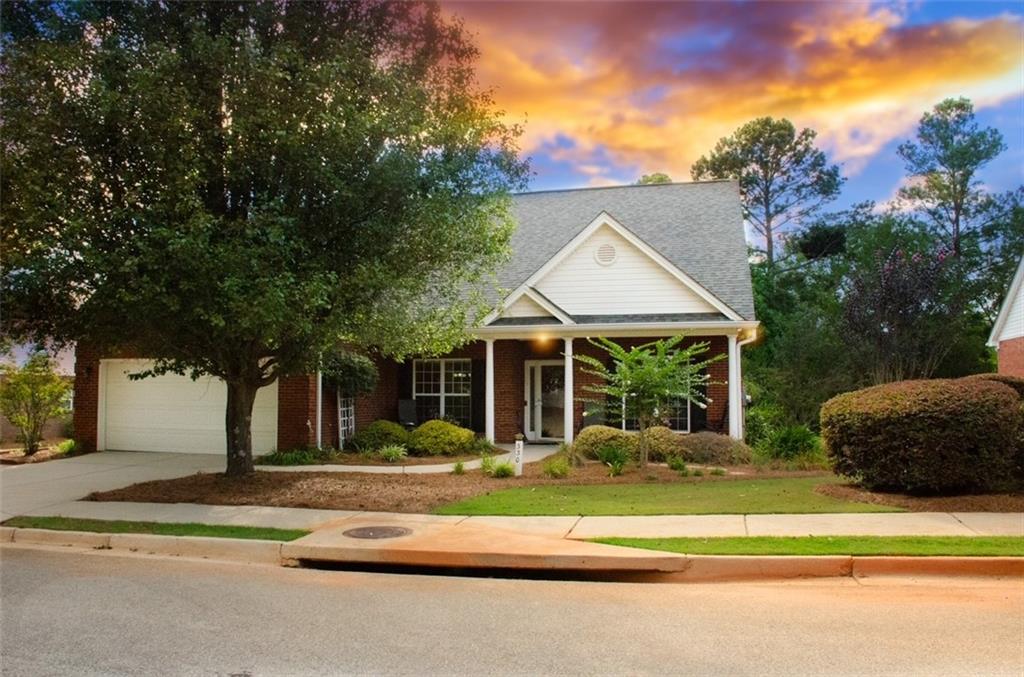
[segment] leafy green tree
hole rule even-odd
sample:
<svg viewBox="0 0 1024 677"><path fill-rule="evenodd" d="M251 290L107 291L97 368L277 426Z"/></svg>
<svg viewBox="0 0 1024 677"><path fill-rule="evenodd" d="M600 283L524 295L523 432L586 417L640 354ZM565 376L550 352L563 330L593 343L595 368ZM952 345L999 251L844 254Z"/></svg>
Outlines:
<svg viewBox="0 0 1024 677"><path fill-rule="evenodd" d="M837 198L844 180L837 165L829 164L824 153L815 146L816 131L806 128L798 132L789 120L762 117L745 124L728 137L720 139L713 150L696 161L691 170L692 179L734 179L739 182L745 217L756 232L764 238L768 266L774 265L776 241L785 230L808 221L823 205Z"/></svg>
<svg viewBox="0 0 1024 677"><path fill-rule="evenodd" d="M684 348L680 346L685 337L678 335L627 349L611 340L601 337L589 340L592 344L604 350L611 359L611 366L589 355L574 354L574 358L586 367L583 372L600 378L598 385L584 385L584 390L602 396L591 401L607 408L608 418L612 420L624 417L628 420L634 419L638 422L639 438L639 464L642 469L647 466L649 445L647 430L652 426L661 425L673 407L687 400L704 409L707 404L704 387L710 382L706 367L726 356L720 354L708 359L698 359L710 348L707 342L696 343Z"/></svg>
<svg viewBox="0 0 1024 677"><path fill-rule="evenodd" d="M993 128L981 128L975 118L973 103L965 98L943 100L921 117L916 134L916 141L906 141L897 148L912 182L899 190L899 198L925 217L946 239L946 243L955 258L961 256L963 234L969 230L979 231L983 224L998 216L1001 209L997 201L982 188L978 172L1007 148L999 131Z"/></svg>
<svg viewBox="0 0 1024 677"><path fill-rule="evenodd" d="M372 0L345 2L67 2L1 4L0 88L5 99L0 131L5 141L0 167L6 263L5 329L13 335L131 348L158 359L151 373L213 374L227 382L227 475L252 472L251 415L256 392L281 376L312 371L339 342L393 356L445 350L465 340L465 327L485 312L482 289L506 254L512 229L507 193L524 187L528 169L515 153L519 128L504 125L488 94L474 85L475 50L460 23L446 19L435 4Z"/></svg>
<svg viewBox="0 0 1024 677"><path fill-rule="evenodd" d="M659 173L646 174L642 176L636 181L636 185L641 185L660 184L671 183L672 179L667 174L658 172Z"/></svg>
<svg viewBox="0 0 1024 677"><path fill-rule="evenodd" d="M38 450L43 428L48 419L67 414L66 405L71 386L67 379L56 373L52 360L45 352L37 352L29 357L24 366L6 365L2 367L2 380L0 384L0 411L16 427L21 431L25 456L36 454Z"/></svg>

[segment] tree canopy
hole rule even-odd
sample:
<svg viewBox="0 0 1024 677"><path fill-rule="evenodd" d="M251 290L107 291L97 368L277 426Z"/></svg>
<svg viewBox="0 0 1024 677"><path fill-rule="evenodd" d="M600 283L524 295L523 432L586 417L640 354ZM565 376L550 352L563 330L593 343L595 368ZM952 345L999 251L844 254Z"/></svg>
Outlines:
<svg viewBox="0 0 1024 677"><path fill-rule="evenodd" d="M734 179L739 182L745 217L756 232L763 237L768 265L773 265L776 258L776 241L785 230L804 224L826 204L837 196L844 180L837 165L829 164L824 153L815 146L816 132L806 128L798 132L789 120L764 117L746 123L730 136L720 139L712 151L698 159L691 168L692 179Z"/></svg>
<svg viewBox="0 0 1024 677"><path fill-rule="evenodd" d="M642 175L636 182L636 185L641 185L660 184L671 183L673 179L664 173L659 172L655 173Z"/></svg>
<svg viewBox="0 0 1024 677"><path fill-rule="evenodd" d="M8 330L22 337L130 346L158 360L154 371L216 375L228 383L228 471L234 475L252 470L249 424L255 391L279 377L316 368L321 355L341 342L395 356L446 350L464 339L466 326L485 312L481 297L493 269L505 258L512 225L506 195L525 186L526 166L517 156L518 128L504 125L487 92L475 87L473 65L478 52L459 23L447 20L435 4L366 1L335 3L259 1L242 3L4 3L0 87L4 93L2 179Z"/></svg>

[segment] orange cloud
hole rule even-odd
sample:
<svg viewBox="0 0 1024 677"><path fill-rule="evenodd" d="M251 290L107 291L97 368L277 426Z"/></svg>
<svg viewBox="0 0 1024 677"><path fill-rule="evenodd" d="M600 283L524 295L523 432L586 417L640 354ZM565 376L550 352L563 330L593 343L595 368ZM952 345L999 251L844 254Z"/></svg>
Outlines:
<svg viewBox="0 0 1024 677"><path fill-rule="evenodd" d="M445 3L446 10L463 17L482 50L478 76L484 85L494 87L497 101L512 121L526 120L525 151L547 148L558 138L572 138L572 147L559 149L560 157L595 182L605 181L601 163L637 167L643 171L665 171L677 179L687 179L692 162L738 126L759 115L783 116L818 130L821 144L853 175L888 142L909 133L922 113L946 96L968 96L981 108L1024 93L1024 60L1021 48L1022 22L1018 15L998 15L982 21L963 20L910 24L901 6L876 7L858 3L462 3Z"/></svg>

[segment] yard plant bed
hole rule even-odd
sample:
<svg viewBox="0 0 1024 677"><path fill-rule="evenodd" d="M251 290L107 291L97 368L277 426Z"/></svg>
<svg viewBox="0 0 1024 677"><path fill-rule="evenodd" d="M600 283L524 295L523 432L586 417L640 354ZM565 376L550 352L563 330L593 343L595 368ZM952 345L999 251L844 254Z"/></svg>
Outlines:
<svg viewBox="0 0 1024 677"><path fill-rule="evenodd" d="M830 483L819 486L817 491L822 494L840 500L894 507L916 512L1024 512L1024 492L961 495L949 496L917 496L895 493L873 492L848 483Z"/></svg>
<svg viewBox="0 0 1024 677"><path fill-rule="evenodd" d="M537 515L592 514L701 514L705 513L891 511L899 508L844 502L813 491L821 483L840 482L838 478L820 473L767 472L754 479L742 475L683 477L664 467L652 466L642 473L634 470L617 477L608 477L606 467L593 463L574 470L567 479L549 479L542 474L539 463L527 465L521 478L495 479L474 470L459 476L448 474L380 474L312 472L257 472L244 478L230 479L220 474L198 474L177 479L146 482L111 491L92 493L88 500L245 505L418 513Z"/></svg>
<svg viewBox="0 0 1024 677"><path fill-rule="evenodd" d="M40 447L35 454L28 456L24 455L23 449L20 445L15 447L0 448L0 464L18 465L36 463L73 457L81 454L73 451L69 453L65 453L60 451L58 444L65 440L57 440L51 443L49 441L45 447Z"/></svg>
<svg viewBox="0 0 1024 677"><path fill-rule="evenodd" d="M593 541L605 544L697 555L759 555L804 556L837 555L860 556L963 556L971 557L1024 556L1024 540L1016 537L919 537L825 536L819 537L744 537L647 539L643 538L600 538Z"/></svg>
<svg viewBox="0 0 1024 677"><path fill-rule="evenodd" d="M340 465L396 467L424 465L440 465L479 460L482 457L478 454L468 454L453 456L409 456L399 462L386 462L376 455L366 455L354 452L332 452L311 460L307 463L292 463L284 464L268 463L263 456L256 459L256 465Z"/></svg>
<svg viewBox="0 0 1024 677"><path fill-rule="evenodd" d="M5 521L3 525L9 527L105 533L125 533L182 536L215 537L283 541L291 541L311 533L303 530L227 525L213 525L194 523L168 523L68 518L64 517L34 516L18 516Z"/></svg>

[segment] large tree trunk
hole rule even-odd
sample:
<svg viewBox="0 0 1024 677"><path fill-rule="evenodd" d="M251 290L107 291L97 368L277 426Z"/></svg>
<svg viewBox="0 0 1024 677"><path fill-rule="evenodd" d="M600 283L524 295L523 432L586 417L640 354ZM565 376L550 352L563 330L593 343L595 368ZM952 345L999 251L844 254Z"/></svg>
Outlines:
<svg viewBox="0 0 1024 677"><path fill-rule="evenodd" d="M226 476L231 477L239 477L254 472L251 429L253 406L258 386L240 380L227 382L226 434L227 438L227 457Z"/></svg>

